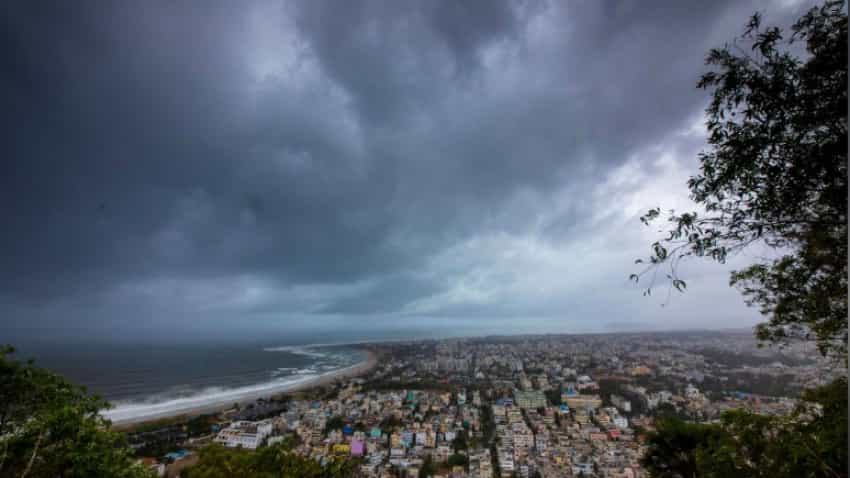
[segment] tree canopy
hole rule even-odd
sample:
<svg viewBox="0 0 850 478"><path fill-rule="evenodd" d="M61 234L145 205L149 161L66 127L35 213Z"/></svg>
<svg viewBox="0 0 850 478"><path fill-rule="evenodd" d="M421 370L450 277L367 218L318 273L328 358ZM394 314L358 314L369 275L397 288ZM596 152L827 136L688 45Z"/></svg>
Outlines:
<svg viewBox="0 0 850 478"><path fill-rule="evenodd" d="M110 429L110 422L99 415L100 411L108 407L107 402L95 396L88 395L83 388L72 384L59 375L34 365L32 361L22 362L13 358L14 348L0 346L0 476L31 477L116 477L139 478L153 475L136 463L131 451L125 444L123 435Z"/></svg>
<svg viewBox="0 0 850 478"><path fill-rule="evenodd" d="M743 35L732 44L709 52L705 63L711 68L700 80L697 87L713 91L712 98L706 110L709 150L699 154L700 172L688 181L691 197L702 208L702 212L664 213L657 207L641 218L645 225L666 215L671 227L663 239L654 243L645 270L631 276L635 281L666 268L670 287L683 291L687 284L678 276L676 264L685 257L704 257L723 263L730 255L758 242L776 251L775 258L762 260L732 274L730 282L741 290L750 306L757 306L769 320L756 328L758 339L782 344L793 339L815 340L822 353L846 357L847 329L847 67L848 63L847 20L844 1L830 1L809 11L794 24L789 35L777 27L763 27L760 14L751 18ZM796 53L800 44L806 52ZM645 293L651 293L652 279Z"/></svg>
<svg viewBox="0 0 850 478"><path fill-rule="evenodd" d="M350 460L338 459L323 465L313 459L297 455L289 451L286 446L274 446L262 447L255 451L226 448L218 444L212 444L201 449L198 463L184 470L180 475L185 478L226 478L240 476L260 478L337 478L354 476L356 469L355 463Z"/></svg>
<svg viewBox="0 0 850 478"><path fill-rule="evenodd" d="M847 434L847 380L841 379L826 386L806 392L802 402L790 417L764 416L741 410L726 412L718 424L689 423L672 416L661 418L656 422L657 430L649 434L647 452L642 460L643 465L653 478L703 477L708 478L741 477L847 477Z"/></svg>
<svg viewBox="0 0 850 478"><path fill-rule="evenodd" d="M667 218L671 226L665 238L653 244L646 269L630 277L637 281L650 272L653 279L660 269L668 268L669 287L683 291L687 284L677 275L677 263L685 257L706 257L719 262L754 243L762 243L776 251L776 258L763 260L731 274L730 282L741 290L750 306L758 306L768 320L755 328L760 340L782 344L795 339L815 341L821 353L839 359L836 363L846 371L847 337L847 18L844 1L829 1L805 13L792 27L788 37L777 27L763 27L760 15L753 15L742 37L731 45L710 51L705 62L712 68L700 80L697 86L714 91L706 112L710 150L699 155L700 173L688 181L691 197L704 211L680 214L670 211ZM717 424L689 423L671 415L659 419L642 462L652 477L847 477L847 377L817 389L805 391L800 405L790 417L764 416L742 410L725 412ZM662 216L660 208L650 210L642 219L646 225ZM794 46L804 44L805 52L796 56Z"/></svg>

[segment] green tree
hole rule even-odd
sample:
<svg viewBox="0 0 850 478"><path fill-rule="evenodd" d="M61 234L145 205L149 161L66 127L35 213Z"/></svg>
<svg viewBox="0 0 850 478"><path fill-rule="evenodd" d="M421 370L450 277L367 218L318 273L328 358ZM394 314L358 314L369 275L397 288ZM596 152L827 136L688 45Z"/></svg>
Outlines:
<svg viewBox="0 0 850 478"><path fill-rule="evenodd" d="M467 466L468 462L468 457L465 455L456 453L449 456L447 462L447 466Z"/></svg>
<svg viewBox="0 0 850 478"><path fill-rule="evenodd" d="M354 476L356 470L355 463L349 460L333 460L324 465L312 459L294 454L282 446L262 447L255 451L225 448L217 443L202 448L199 453L199 461L194 465L185 469L181 475L185 478L227 478L239 476L262 478L336 478Z"/></svg>
<svg viewBox="0 0 850 478"><path fill-rule="evenodd" d="M653 478L693 477L720 478L732 476L745 478L754 477L847 477L847 434L847 380L841 379L828 385L806 392L800 405L790 417L763 416L742 410L729 411L723 414L719 424L703 424L689 423L675 417L665 417L658 420L656 431L648 435L648 450L641 462Z"/></svg>
<svg viewBox="0 0 850 478"><path fill-rule="evenodd" d="M653 412L656 417L663 418L674 418L685 419L689 418L686 413L681 412L671 403L667 402L663 402L658 405Z"/></svg>
<svg viewBox="0 0 850 478"><path fill-rule="evenodd" d="M829 1L803 15L793 26L787 44L779 27L762 28L760 15L753 15L740 43L711 51L705 62L714 69L704 75L697 86L713 90L713 97L707 110L710 151L700 154L700 173L687 182L693 199L704 209L704 213L668 214L671 229L664 239L653 244L648 267L631 278L637 281L646 274L656 275L661 267L669 267L670 287L683 291L687 285L677 275L677 263L686 256L706 257L723 263L729 255L758 242L777 250L778 259L761 261L732 274L730 283L740 288L750 306L758 306L768 320L755 328L759 340L781 344L798 339L815 341L822 354L838 359L835 363L847 372L847 19L844 1ZM649 434L648 450L642 461L652 477L847 477L847 381L846 377L820 388L804 392L802 405L789 417L767 417L741 410L724 413L717 425L692 424L670 416L659 418L657 431ZM803 41L807 53L802 58L794 55L788 45ZM663 215L660 209L651 210L641 219L646 225Z"/></svg>
<svg viewBox="0 0 850 478"><path fill-rule="evenodd" d="M641 463L653 478L689 478L698 476L699 466L697 457L706 444L715 442L722 433L719 427L686 422L674 417L667 416L656 420L656 431L650 434L647 443L648 448Z"/></svg>
<svg viewBox="0 0 850 478"><path fill-rule="evenodd" d="M560 388L555 388L557 389L548 390L544 392L545 395L549 403L555 406L559 406L561 403L561 392Z"/></svg>
<svg viewBox="0 0 850 478"><path fill-rule="evenodd" d="M683 257L705 257L723 263L728 256L758 242L776 250L776 259L761 261L732 273L730 283L741 290L749 305L758 307L769 320L756 328L758 339L778 343L799 339L815 340L823 354L834 353L846 360L847 328L847 147L847 16L844 1L830 1L809 11L794 24L788 37L777 27L762 28L760 15L753 15L740 41L709 52L706 62L712 69L703 75L697 86L714 92L706 113L710 150L699 155L700 172L688 181L691 197L705 212L669 213L670 230L663 240L654 243L646 269L630 277L636 281L647 274L652 278L644 294L650 294L659 269L666 269L670 289L685 290L686 284L677 274L677 264ZM641 218L646 225L663 215L657 207ZM798 57L791 49L803 43L807 54Z"/></svg>
<svg viewBox="0 0 850 478"><path fill-rule="evenodd" d="M418 474L419 478L427 478L437 474L438 468L431 455L430 454L425 456L423 463L420 469Z"/></svg>
<svg viewBox="0 0 850 478"><path fill-rule="evenodd" d="M326 434L334 430L341 430L345 426L345 422L342 417L336 415L327 420L324 430L325 435Z"/></svg>
<svg viewBox="0 0 850 478"><path fill-rule="evenodd" d="M456 452L463 451L467 450L468 446L468 439L466 430L460 430L456 435L452 442L453 450Z"/></svg>
<svg viewBox="0 0 850 478"><path fill-rule="evenodd" d="M123 435L110 429L110 422L99 413L110 405L96 396L88 395L83 388L72 384L59 375L34 365L32 361L22 362L13 358L14 348L0 346L0 476L31 477L145 477L153 474L136 463L131 450L125 444Z"/></svg>

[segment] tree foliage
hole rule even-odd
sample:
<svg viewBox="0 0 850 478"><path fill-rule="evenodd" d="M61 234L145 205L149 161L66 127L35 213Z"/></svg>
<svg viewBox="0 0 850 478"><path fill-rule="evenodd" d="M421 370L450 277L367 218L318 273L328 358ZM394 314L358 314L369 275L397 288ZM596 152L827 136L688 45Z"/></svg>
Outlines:
<svg viewBox="0 0 850 478"><path fill-rule="evenodd" d="M742 410L725 412L718 424L689 423L674 417L665 417L657 421L657 430L649 435L647 452L642 459L642 464L653 478L700 477L704 478L748 477L847 477L847 434L847 379L839 379L829 385L807 392L801 404L790 417L776 417L760 415Z"/></svg>
<svg viewBox="0 0 850 478"><path fill-rule="evenodd" d="M267 478L337 478L354 476L357 469L353 461L340 459L333 460L324 465L313 459L300 456L290 451L284 446L276 446L262 447L255 451L226 448L218 444L211 444L200 450L199 462L180 473L183 478L217 478L244 477Z"/></svg>
<svg viewBox="0 0 850 478"><path fill-rule="evenodd" d="M794 339L815 340L822 354L840 358L846 367L847 319L847 20L844 1L830 1L808 11L794 25L787 39L778 27L762 27L760 15L753 15L740 42L710 51L706 61L713 69L704 75L697 86L714 91L707 110L710 151L700 154L700 173L688 181L692 199L703 207L704 213L669 214L670 230L664 239L653 244L648 267L632 277L636 281L649 272L654 277L662 266L669 267L670 288L684 290L685 284L676 273L678 261L689 256L706 257L719 262L756 242L776 250L776 259L766 259L732 273L730 282L741 290L750 306L758 306L769 319L755 328L758 339L781 344ZM826 386L804 392L802 404L788 417L771 417L740 410L725 412L717 424L691 424L670 416L659 419L642 462L652 477L847 477L847 378L841 378ZM652 209L641 219L646 225L662 216L661 209ZM806 53L797 57L791 50L802 42Z"/></svg>
<svg viewBox="0 0 850 478"><path fill-rule="evenodd" d="M125 444L123 435L110 429L110 422L99 415L100 411L109 406L107 402L95 396L88 395L83 388L70 383L59 375L36 366L32 361L22 362L13 358L14 349L3 346L0 350L0 476L31 477L144 477L152 475L135 462L131 451Z"/></svg>
<svg viewBox="0 0 850 478"><path fill-rule="evenodd" d="M324 433L326 434L332 431L337 430L341 430L345 426L345 422L341 416L336 415L327 420L324 429Z"/></svg>
<svg viewBox="0 0 850 478"><path fill-rule="evenodd" d="M741 290L749 305L758 307L769 320L756 328L759 339L782 344L796 338L816 340L821 352L847 357L847 67L848 63L847 20L844 1L827 1L823 6L811 9L793 25L789 36L777 27L763 27L760 15L753 15L742 37L733 44L710 51L705 61L711 70L703 75L697 86L714 92L706 110L709 150L699 155L700 172L688 181L691 197L704 211L679 214L669 210L670 228L665 238L653 244L646 269L630 277L637 281L648 273L654 279L659 270L666 268L671 289L685 290L686 284L677 274L677 262L688 256L708 258L723 263L730 255L758 242L776 251L776 258L762 260L732 274L730 282ZM641 218L646 225L665 214L657 207ZM800 44L806 48L801 56L793 52ZM652 279L644 294L652 292Z"/></svg>
<svg viewBox="0 0 850 478"><path fill-rule="evenodd" d="M468 434L466 430L460 430L456 435L452 442L452 447L455 452L464 451L468 449Z"/></svg>
<svg viewBox="0 0 850 478"><path fill-rule="evenodd" d="M468 458L465 454L454 453L448 457L446 464L451 467L456 466L468 466Z"/></svg>
<svg viewBox="0 0 850 478"><path fill-rule="evenodd" d="M418 477L421 478L427 478L432 476L438 473L439 469L437 465L433 460L432 456L429 454L424 457L423 463L419 470Z"/></svg>

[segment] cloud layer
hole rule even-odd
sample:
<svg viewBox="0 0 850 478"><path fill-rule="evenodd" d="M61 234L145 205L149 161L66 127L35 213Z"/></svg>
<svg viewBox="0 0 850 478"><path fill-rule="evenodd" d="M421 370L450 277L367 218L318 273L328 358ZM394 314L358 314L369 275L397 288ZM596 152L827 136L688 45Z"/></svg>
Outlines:
<svg viewBox="0 0 850 478"><path fill-rule="evenodd" d="M2 90L5 158L0 166L0 210L5 220L0 242L0 333L97 331L108 336L174 328L259 331L299 329L430 326L447 329L572 331L612 328L718 327L753 324L754 315L726 285L725 270L696 264L688 267L693 291L660 307L626 282L633 261L655 237L635 219L649 206L688 207L684 184L704 143L700 117L707 96L694 88L706 50L732 39L755 9L787 25L807 4L749 2L549 2L532 0L472 2L276 2L259 0L248 2L154 2L7 6L2 9Z"/></svg>

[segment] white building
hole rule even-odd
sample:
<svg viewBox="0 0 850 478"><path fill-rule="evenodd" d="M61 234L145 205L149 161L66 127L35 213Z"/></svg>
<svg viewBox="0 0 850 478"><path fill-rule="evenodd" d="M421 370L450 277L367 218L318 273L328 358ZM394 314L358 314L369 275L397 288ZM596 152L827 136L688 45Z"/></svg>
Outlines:
<svg viewBox="0 0 850 478"><path fill-rule="evenodd" d="M512 431L514 446L516 448L520 448L526 450L530 450L534 445L534 435L530 429L523 422L512 424Z"/></svg>
<svg viewBox="0 0 850 478"><path fill-rule="evenodd" d="M623 397L615 394L611 395L611 402L618 408L622 410L627 413L629 413L632 411L631 402Z"/></svg>
<svg viewBox="0 0 850 478"><path fill-rule="evenodd" d="M615 416L612 421L613 421L614 425L621 429L625 429L628 428L628 422L627 418L620 416Z"/></svg>
<svg viewBox="0 0 850 478"><path fill-rule="evenodd" d="M689 383L685 390L685 395L688 399L693 400L697 400L701 398L701 394L698 388Z"/></svg>
<svg viewBox="0 0 850 478"><path fill-rule="evenodd" d="M228 447L240 447L248 449L255 449L260 446L267 437L271 435L273 426L271 420L264 420L259 422L241 421L233 422L229 427L219 432L214 441L222 444Z"/></svg>
<svg viewBox="0 0 850 478"><path fill-rule="evenodd" d="M547 400L545 395L542 391L536 390L517 390L515 389L513 394L514 396L514 401L518 407L528 409L543 408L547 406Z"/></svg>

